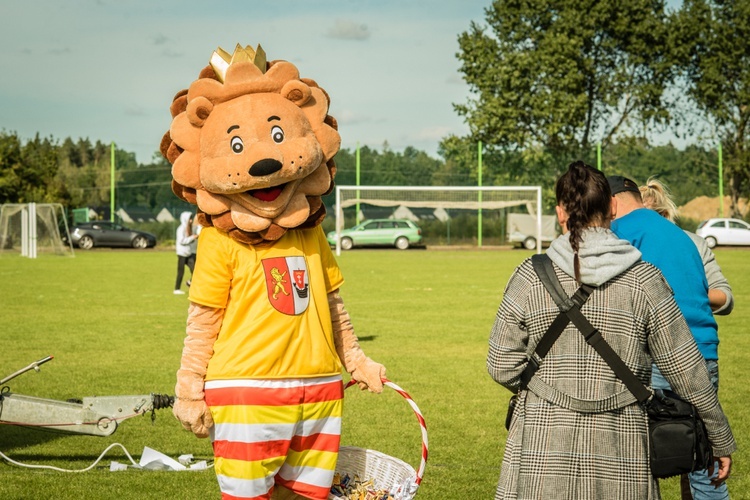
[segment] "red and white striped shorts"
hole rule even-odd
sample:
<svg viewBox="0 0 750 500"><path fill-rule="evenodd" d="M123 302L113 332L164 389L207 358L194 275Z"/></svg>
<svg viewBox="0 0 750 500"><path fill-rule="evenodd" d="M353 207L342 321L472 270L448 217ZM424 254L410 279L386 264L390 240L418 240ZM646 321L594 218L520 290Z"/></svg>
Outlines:
<svg viewBox="0 0 750 500"><path fill-rule="evenodd" d="M327 498L333 478L339 449L343 400L343 387L341 375L328 377L303 379L213 380L205 382L205 400L211 411L215 424L211 435L215 458L215 468L223 499L268 499L275 483L306 497L323 500Z"/></svg>

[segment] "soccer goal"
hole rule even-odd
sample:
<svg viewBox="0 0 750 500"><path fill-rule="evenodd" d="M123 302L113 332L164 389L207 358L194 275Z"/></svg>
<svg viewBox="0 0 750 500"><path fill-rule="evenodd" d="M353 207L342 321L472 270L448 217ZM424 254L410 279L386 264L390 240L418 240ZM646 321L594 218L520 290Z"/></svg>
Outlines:
<svg viewBox="0 0 750 500"><path fill-rule="evenodd" d="M27 203L25 204L3 204L0 208L0 254L7 253L20 253L23 257L36 258L38 252L46 252L73 256L74 252L66 218L62 204L49 204Z"/></svg>
<svg viewBox="0 0 750 500"><path fill-rule="evenodd" d="M537 186L438 187L434 186L360 186L343 185L335 187L335 212L336 254L340 255L341 230L368 219L384 218L397 219L411 219L422 228L424 240L429 245L465 245L476 246L508 244L511 227L508 223L508 215L514 213L524 214L534 218L535 224L525 242L534 242L533 246L540 254L543 237L543 227L541 187Z"/></svg>

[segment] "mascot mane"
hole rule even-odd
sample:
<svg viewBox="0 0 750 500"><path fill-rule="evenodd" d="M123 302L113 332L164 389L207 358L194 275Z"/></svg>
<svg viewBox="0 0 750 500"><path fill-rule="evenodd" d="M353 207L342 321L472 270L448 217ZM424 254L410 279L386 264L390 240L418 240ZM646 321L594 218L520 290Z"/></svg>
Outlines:
<svg viewBox="0 0 750 500"><path fill-rule="evenodd" d="M296 68L287 61L265 61L265 55L258 45L257 61L251 60L256 51L238 46L233 57L219 49L189 88L176 93L170 107L172 126L163 136L160 146L161 153L172 165L172 189L179 198L198 207L198 220L204 226L214 226L241 243L253 245L276 241L289 229L314 227L322 222L326 212L321 196L331 193L336 169L333 157L341 144L336 120L327 113L330 102L328 94L312 80L300 78ZM240 114L240 104L248 95L262 104L264 99L281 103L290 116L284 124L303 137L296 142L290 140L284 145L275 144L264 136L250 140L244 136L246 144L260 144L263 140L265 156L254 163L265 168L244 164L236 169L237 155L221 142L227 134L208 121L212 113L221 107L223 115ZM246 123L260 129L269 119L265 114L242 112L243 130L250 128ZM268 198L256 193L275 190L284 193L278 202L265 202ZM241 191L224 180L241 169ZM271 164L276 165L277 172L267 168ZM303 161L310 163L303 170Z"/></svg>

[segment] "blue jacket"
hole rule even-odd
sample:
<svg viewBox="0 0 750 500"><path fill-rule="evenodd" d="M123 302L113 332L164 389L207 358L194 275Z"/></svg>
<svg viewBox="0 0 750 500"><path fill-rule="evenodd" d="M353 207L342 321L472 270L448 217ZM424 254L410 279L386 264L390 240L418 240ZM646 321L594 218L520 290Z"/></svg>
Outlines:
<svg viewBox="0 0 750 500"><path fill-rule="evenodd" d="M718 360L718 335L717 326L708 301L708 286L702 260L694 243L678 226L651 210L642 207L612 222L611 229L620 238L628 241L641 251L643 260L652 264L659 269L674 292L674 297L696 341L701 352L706 360Z"/></svg>

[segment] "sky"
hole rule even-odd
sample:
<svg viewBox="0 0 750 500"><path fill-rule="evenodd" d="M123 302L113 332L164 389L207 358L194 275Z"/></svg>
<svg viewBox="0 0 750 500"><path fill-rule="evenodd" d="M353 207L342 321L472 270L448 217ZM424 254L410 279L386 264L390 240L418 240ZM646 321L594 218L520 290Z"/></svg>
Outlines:
<svg viewBox="0 0 750 500"><path fill-rule="evenodd" d="M396 152L409 145L435 156L440 139L450 134L465 135L469 130L452 105L465 103L471 96L459 70L458 35L469 30L472 21L484 25L484 10L491 0L286 0L264 1L214 0L210 1L144 0L2 0L0 8L0 129L28 140L38 134L43 137L98 140L136 154L137 162L150 164L171 121L169 107L175 94L195 80L218 46L232 53L236 44L262 46L270 60L282 59L295 63L302 77L315 79L331 96L330 114L338 120L343 148L354 149L357 144L382 150L385 141Z"/></svg>

